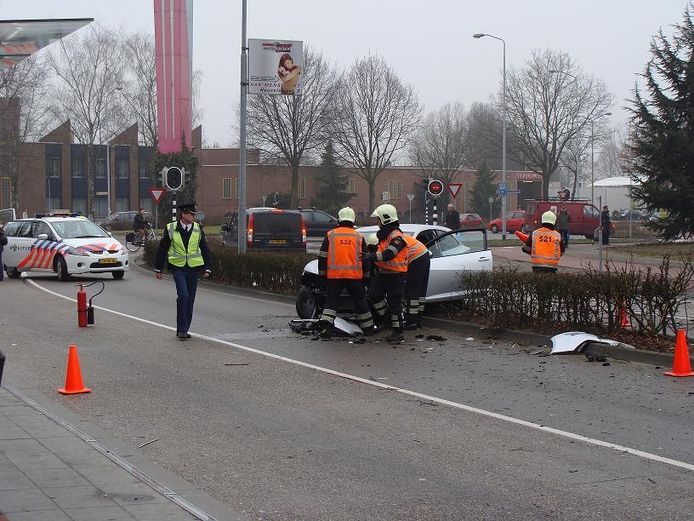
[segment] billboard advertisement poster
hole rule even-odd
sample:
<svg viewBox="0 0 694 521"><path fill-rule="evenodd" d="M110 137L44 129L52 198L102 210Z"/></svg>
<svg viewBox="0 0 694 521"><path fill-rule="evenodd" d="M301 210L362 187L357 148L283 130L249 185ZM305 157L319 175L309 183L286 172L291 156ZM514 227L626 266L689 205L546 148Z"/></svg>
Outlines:
<svg viewBox="0 0 694 521"><path fill-rule="evenodd" d="M303 42L266 39L249 39L249 85L248 90L249 94L265 94L288 95L300 94L301 84L301 76L303 69Z"/></svg>

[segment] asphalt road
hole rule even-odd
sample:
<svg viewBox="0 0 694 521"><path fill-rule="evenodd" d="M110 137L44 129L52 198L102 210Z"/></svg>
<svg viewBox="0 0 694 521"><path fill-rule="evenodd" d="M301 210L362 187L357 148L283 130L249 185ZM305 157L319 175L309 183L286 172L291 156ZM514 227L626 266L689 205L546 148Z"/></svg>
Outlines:
<svg viewBox="0 0 694 521"><path fill-rule="evenodd" d="M395 349L382 342L314 341L288 331L287 322L295 316L293 304L204 286L199 289L191 341L181 342L174 338L175 293L171 279L157 282L152 273L135 268L120 282L102 276L107 290L94 303L125 315L96 310L96 325L78 330L74 303L40 289L74 298L74 285L39 276L30 282L5 279L0 288L4 310L1 320L8 383L46 396L45 403L59 402L111 434L135 446L159 438L140 451L254 519L691 519L691 494L694 478L694 380L665 378L655 367L614 361L608 366L587 362L580 356L544 357L536 347L450 336L444 341L409 339ZM95 390L91 395L64 397L54 392L64 377L66 348L71 343L78 343L85 384ZM602 446L602 441L631 449L631 453Z"/></svg>

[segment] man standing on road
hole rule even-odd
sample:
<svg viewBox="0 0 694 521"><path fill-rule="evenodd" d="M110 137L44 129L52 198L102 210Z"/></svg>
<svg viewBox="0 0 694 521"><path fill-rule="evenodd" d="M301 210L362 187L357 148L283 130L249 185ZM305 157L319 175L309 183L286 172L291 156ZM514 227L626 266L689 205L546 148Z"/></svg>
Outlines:
<svg viewBox="0 0 694 521"><path fill-rule="evenodd" d="M408 235L402 235L407 244L407 260L408 268L406 278L404 294L405 300L405 319L404 330L411 330L421 328L420 319L425 305L419 300L426 295L430 269L430 252L420 241Z"/></svg>
<svg viewBox="0 0 694 521"><path fill-rule="evenodd" d="M455 209L454 205L450 202L447 206L447 212L445 218L445 226L452 230L456 230L460 229L460 214Z"/></svg>
<svg viewBox="0 0 694 521"><path fill-rule="evenodd" d="M4 281L4 266L2 260L2 254L4 246L8 244L8 240L4 231L4 228L2 224L0 224L0 281Z"/></svg>
<svg viewBox="0 0 694 521"><path fill-rule="evenodd" d="M611 222L610 213L607 205L604 205L601 214L602 245L609 245L609 240L611 228Z"/></svg>
<svg viewBox="0 0 694 521"><path fill-rule="evenodd" d="M367 262L362 258L367 246L364 237L354 229L355 214L351 207L344 207L338 213L338 228L328 231L319 251L318 268L319 275L327 278L326 287L327 293L326 306L320 318L320 338L330 338L332 327L336 317L341 292L346 289L351 298L358 315L359 324L366 336L371 335L375 332L373 319L366 299L364 287L364 274L368 272Z"/></svg>
<svg viewBox="0 0 694 521"><path fill-rule="evenodd" d="M155 270L157 279L162 279L162 270L166 261L175 282L177 293L177 338L184 340L192 337L188 332L192 320L194 303L196 294L199 271L203 270L203 278L209 277L211 270L211 258L202 227L194 221L197 206L193 203L187 203L179 206L181 220L167 224L155 258Z"/></svg>
<svg viewBox="0 0 694 521"><path fill-rule="evenodd" d="M543 214L541 219L542 223L541 227L533 231L522 248L523 251L531 256L532 268L533 272L540 273L556 273L560 258L566 249L559 233L555 230L556 216L552 211L548 211Z"/></svg>
<svg viewBox="0 0 694 521"><path fill-rule="evenodd" d="M561 235L565 248L568 248L570 233L570 216L566 209L566 205L561 205L559 213L557 217L557 221L556 228Z"/></svg>
<svg viewBox="0 0 694 521"><path fill-rule="evenodd" d="M375 311L377 320L381 323L385 320L386 310L390 313L392 332L385 340L394 343L398 343L404 340L402 322L402 305L401 300L403 296L405 279L407 271L407 244L399 225L396 208L389 204L382 204L375 209L371 216L379 218L379 230L376 235L379 241L376 253L370 253L365 257L376 264L376 273L370 289L371 301Z"/></svg>

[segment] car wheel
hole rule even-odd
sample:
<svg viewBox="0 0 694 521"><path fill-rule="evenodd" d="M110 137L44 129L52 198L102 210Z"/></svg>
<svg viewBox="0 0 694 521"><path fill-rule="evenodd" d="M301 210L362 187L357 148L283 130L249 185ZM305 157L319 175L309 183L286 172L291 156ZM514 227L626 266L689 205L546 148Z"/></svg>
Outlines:
<svg viewBox="0 0 694 521"><path fill-rule="evenodd" d="M20 277L20 273L16 268L12 268L5 266L5 270L7 274L10 279L16 279Z"/></svg>
<svg viewBox="0 0 694 521"><path fill-rule="evenodd" d="M67 281L70 277L65 260L62 256L58 256L56 259L54 268L58 276L58 280L63 281Z"/></svg>
<svg viewBox="0 0 694 521"><path fill-rule="evenodd" d="M498 233L498 228L496 224L495 224L490 227L490 231L495 234Z"/></svg>
<svg viewBox="0 0 694 521"><path fill-rule="evenodd" d="M296 301L296 310L299 317L303 319L308 319L315 318L318 312L316 297L315 293L306 285L302 285L299 290Z"/></svg>
<svg viewBox="0 0 694 521"><path fill-rule="evenodd" d="M123 271L116 271L112 272L112 275L115 280L119 280L123 279L125 272Z"/></svg>

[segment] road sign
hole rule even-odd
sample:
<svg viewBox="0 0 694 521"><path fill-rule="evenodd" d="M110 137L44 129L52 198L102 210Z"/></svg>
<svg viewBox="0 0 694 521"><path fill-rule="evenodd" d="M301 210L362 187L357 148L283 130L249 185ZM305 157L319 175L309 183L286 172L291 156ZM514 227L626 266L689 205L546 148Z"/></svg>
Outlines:
<svg viewBox="0 0 694 521"><path fill-rule="evenodd" d="M462 186L462 183L449 183L448 188L448 189L454 199L456 197L460 190Z"/></svg>
<svg viewBox="0 0 694 521"><path fill-rule="evenodd" d="M502 196L506 195L507 191L505 187L502 187L501 184L498 191L501 196Z"/></svg>
<svg viewBox="0 0 694 521"><path fill-rule="evenodd" d="M151 187L150 186L149 191L153 200L154 200L155 204L159 204L160 201L163 195L165 194L166 190L164 187Z"/></svg>
<svg viewBox="0 0 694 521"><path fill-rule="evenodd" d="M442 182L438 180L430 180L428 183L427 190L432 196L437 197L441 195L444 189L444 186Z"/></svg>
<svg viewBox="0 0 694 521"><path fill-rule="evenodd" d="M168 191L178 191L183 189L185 182L185 176L186 172L184 168L173 166L163 168L161 172L162 180L162 184Z"/></svg>

